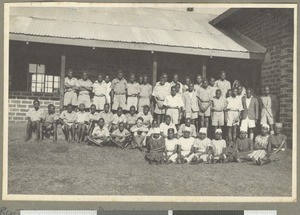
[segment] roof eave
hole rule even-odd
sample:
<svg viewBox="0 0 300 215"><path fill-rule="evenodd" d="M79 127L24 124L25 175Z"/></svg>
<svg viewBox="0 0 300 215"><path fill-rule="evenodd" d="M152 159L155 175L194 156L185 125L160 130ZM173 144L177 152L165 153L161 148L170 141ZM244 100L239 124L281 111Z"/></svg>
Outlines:
<svg viewBox="0 0 300 215"><path fill-rule="evenodd" d="M221 14L211 21L209 23L214 26L218 25L221 22L229 17L233 14L242 9L240 8L231 8L225 11L225 12Z"/></svg>

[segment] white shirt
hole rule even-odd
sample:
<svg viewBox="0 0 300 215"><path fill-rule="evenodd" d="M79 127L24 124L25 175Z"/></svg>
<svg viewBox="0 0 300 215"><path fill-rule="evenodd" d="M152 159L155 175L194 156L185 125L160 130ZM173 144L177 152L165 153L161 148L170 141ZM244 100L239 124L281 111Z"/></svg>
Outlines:
<svg viewBox="0 0 300 215"><path fill-rule="evenodd" d="M222 94L222 97L226 97L226 94L229 89L231 89L231 85L229 81L225 80L222 81L221 79L217 80L215 83L216 87L217 87L221 90Z"/></svg>
<svg viewBox="0 0 300 215"><path fill-rule="evenodd" d="M174 86L176 86L177 83L180 85L179 93L182 93L183 90L182 87L183 89L182 85L183 87L182 83L178 82L176 83L173 81L171 82L170 83L171 87Z"/></svg>
<svg viewBox="0 0 300 215"><path fill-rule="evenodd" d="M236 111L236 110L241 111L243 110L242 101L239 97L229 97L225 100L227 100L227 109L233 110Z"/></svg>
<svg viewBox="0 0 300 215"><path fill-rule="evenodd" d="M213 149L215 153L215 156L219 156L222 152L223 148L226 148L226 141L223 139L219 140L212 140L211 144Z"/></svg>
<svg viewBox="0 0 300 215"><path fill-rule="evenodd" d="M194 144L195 139L192 137L186 138L182 137L178 139L179 145L181 146L181 150L184 151L191 151L191 149Z"/></svg>
<svg viewBox="0 0 300 215"><path fill-rule="evenodd" d="M92 88L93 86L93 93L97 96L105 95L104 96L107 94L107 85L105 81L102 81L100 84L97 80L93 83Z"/></svg>
<svg viewBox="0 0 300 215"><path fill-rule="evenodd" d="M208 138L204 138L203 140L196 138L194 143L193 147L198 148L198 151L201 152L205 152L207 148L207 147L212 146L211 144L211 140Z"/></svg>
<svg viewBox="0 0 300 215"><path fill-rule="evenodd" d="M249 98L246 97L246 104L247 108L249 108L252 97L252 96Z"/></svg>
<svg viewBox="0 0 300 215"><path fill-rule="evenodd" d="M102 129L97 125L96 127L95 125L94 131L93 129L92 135L95 135L99 137L102 136L108 137L109 136L109 132L107 127L104 126Z"/></svg>
<svg viewBox="0 0 300 215"><path fill-rule="evenodd" d="M169 106L173 108L178 107L182 107L184 106L182 98L182 95L180 94L176 94L175 96L169 95L166 96L164 101L164 105L167 106Z"/></svg>
<svg viewBox="0 0 300 215"><path fill-rule="evenodd" d="M170 141L167 137L165 140L165 146L167 151L170 152L174 151L176 147L178 144L178 139L175 139L175 138L171 140Z"/></svg>
<svg viewBox="0 0 300 215"><path fill-rule="evenodd" d="M177 134L177 130L175 124L171 123L168 125L165 123L161 123L160 126L160 130L163 134L167 136L168 132L169 127L170 128L173 128L174 130L174 134Z"/></svg>
<svg viewBox="0 0 300 215"><path fill-rule="evenodd" d="M163 85L159 84L161 83L159 81L158 83L154 88L152 96L153 94L153 96L158 98L160 100L164 100L167 95L170 95L171 88L170 83L167 82Z"/></svg>
<svg viewBox="0 0 300 215"><path fill-rule="evenodd" d="M76 113L76 122L81 123L87 122L89 121L89 117L87 112L82 112L80 111Z"/></svg>

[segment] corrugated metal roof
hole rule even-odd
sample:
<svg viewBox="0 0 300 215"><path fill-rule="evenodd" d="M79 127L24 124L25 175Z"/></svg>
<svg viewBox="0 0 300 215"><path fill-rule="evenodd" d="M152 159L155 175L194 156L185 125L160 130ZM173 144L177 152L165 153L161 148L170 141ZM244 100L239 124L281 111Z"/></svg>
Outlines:
<svg viewBox="0 0 300 215"><path fill-rule="evenodd" d="M217 16L214 15L192 12L169 10L165 9L143 8L52 8L48 8L13 7L10 12L10 33L45 37L77 39L106 41L117 42L141 44L151 44L163 46L228 51L232 52L255 53L263 53L261 49L251 46L251 40L246 41L247 45L243 45L243 39L238 40L234 40L210 24L208 23ZM249 50L249 42L251 48Z"/></svg>

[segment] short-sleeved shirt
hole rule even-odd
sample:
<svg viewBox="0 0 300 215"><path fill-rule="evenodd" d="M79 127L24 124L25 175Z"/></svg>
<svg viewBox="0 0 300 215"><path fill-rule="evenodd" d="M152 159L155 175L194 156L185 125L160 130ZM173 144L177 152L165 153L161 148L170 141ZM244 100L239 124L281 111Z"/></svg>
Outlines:
<svg viewBox="0 0 300 215"><path fill-rule="evenodd" d="M147 127L143 125L140 127L137 126L137 125L133 125L135 126L131 127L130 131L133 132L135 131L132 131L138 129L138 131L148 132L148 128Z"/></svg>
<svg viewBox="0 0 300 215"><path fill-rule="evenodd" d="M137 114L132 115L131 113L127 113L126 115L127 119L127 123L130 125L136 124L136 121L138 117L137 118Z"/></svg>
<svg viewBox="0 0 300 215"><path fill-rule="evenodd" d="M108 90L107 85L105 81L103 81L100 83L96 80L92 85L93 89L93 93L97 96L104 96L106 95Z"/></svg>
<svg viewBox="0 0 300 215"><path fill-rule="evenodd" d="M242 111L243 109L242 100L240 98L236 97L229 97L225 100L227 100L227 109L228 109L236 111Z"/></svg>
<svg viewBox="0 0 300 215"><path fill-rule="evenodd" d="M269 140L270 135L263 136L261 135L257 135L255 138L255 143L254 145L258 147L267 149L268 148Z"/></svg>
<svg viewBox="0 0 300 215"><path fill-rule="evenodd" d="M44 117L44 122L47 123L53 123L59 119L59 117L57 113L53 113L49 114L49 112L45 112Z"/></svg>
<svg viewBox="0 0 300 215"><path fill-rule="evenodd" d="M272 107L271 101L271 97L269 96L262 96L261 99L264 106L263 108L267 108L265 109L270 110L270 113L272 113L271 109Z"/></svg>
<svg viewBox="0 0 300 215"><path fill-rule="evenodd" d="M226 147L226 141L224 139L218 140L213 139L211 143L213 150L216 156L220 155L222 152L224 147L225 149Z"/></svg>
<svg viewBox="0 0 300 215"><path fill-rule="evenodd" d="M225 98L224 97L220 97L218 100L215 96L212 101L212 106L214 109L214 110L218 111L222 111L226 108L227 104L227 102Z"/></svg>
<svg viewBox="0 0 300 215"><path fill-rule="evenodd" d="M169 95L166 96L164 101L164 105L167 106L169 106L173 108L178 107L183 107L184 105L182 98L182 95L180 94L176 94L175 96Z"/></svg>
<svg viewBox="0 0 300 215"><path fill-rule="evenodd" d="M194 91L197 92L201 87L202 89L202 83L200 84L194 84Z"/></svg>
<svg viewBox="0 0 300 215"><path fill-rule="evenodd" d="M167 82L163 85L162 86L159 82L154 88L152 96L153 94L153 96L158 98L160 100L165 100L165 97L168 95L170 95L171 88L170 83Z"/></svg>
<svg viewBox="0 0 300 215"><path fill-rule="evenodd" d="M184 151L190 151L192 147L194 144L195 138L191 137L187 138L182 137L178 139L178 143L181 147L181 150Z"/></svg>
<svg viewBox="0 0 300 215"><path fill-rule="evenodd" d="M76 122L81 123L87 122L89 121L89 117L87 112L82 112L80 111L76 113Z"/></svg>
<svg viewBox="0 0 300 215"><path fill-rule="evenodd" d="M166 149L168 152L172 152L172 151L176 150L178 143L178 139L175 138L171 139L166 138L165 141L165 145Z"/></svg>
<svg viewBox="0 0 300 215"><path fill-rule="evenodd" d="M111 84L111 89L113 89L115 93L115 94L119 95L117 94L125 94L126 92L127 87L128 89L127 82L123 77L120 81L118 78L116 78L114 79L113 80Z"/></svg>
<svg viewBox="0 0 300 215"><path fill-rule="evenodd" d="M111 134L120 136L124 138L128 135L131 134L127 129L124 129L122 132L118 129L117 129Z"/></svg>
<svg viewBox="0 0 300 215"><path fill-rule="evenodd" d="M211 146L211 141L210 139L206 137L207 138L205 138L202 140L198 138L196 138L194 143L193 147L197 148L199 152L205 152L207 148L207 147L211 147L212 145Z"/></svg>
<svg viewBox="0 0 300 215"><path fill-rule="evenodd" d="M196 129L195 125L191 124L189 128L191 129L191 132L190 133L192 137L196 137L197 135ZM180 125L180 127L178 133L181 137L182 136L187 126L184 124Z"/></svg>
<svg viewBox="0 0 300 215"><path fill-rule="evenodd" d="M44 110L40 109L36 110L34 108L30 109L27 113L27 117L29 117L31 121L39 121L44 118L44 114L45 114Z"/></svg>
<svg viewBox="0 0 300 215"><path fill-rule="evenodd" d="M197 95L200 99L201 101L206 102L210 101L212 100L214 95L213 96L213 92L212 89L208 87L205 89L202 87L201 86L197 92Z"/></svg>
<svg viewBox="0 0 300 215"><path fill-rule="evenodd" d="M73 111L70 113L66 110L65 110L60 114L59 118L63 120L64 122L71 123L75 122L77 118L76 113L77 112Z"/></svg>
<svg viewBox="0 0 300 215"><path fill-rule="evenodd" d="M67 84L73 86L78 86L78 80L77 79L73 77L70 79L69 77L65 77L65 86ZM70 92L75 91L74 89L70 88L66 88L66 91Z"/></svg>
<svg viewBox="0 0 300 215"><path fill-rule="evenodd" d="M119 117L117 114L114 114L112 118L112 123L115 124L119 124L120 122L127 123L127 119L125 115L123 114L122 113Z"/></svg>
<svg viewBox="0 0 300 215"><path fill-rule="evenodd" d="M140 85L140 97L143 98L150 98L150 96L152 93L152 87L148 82L145 86L145 84Z"/></svg>
<svg viewBox="0 0 300 215"><path fill-rule="evenodd" d="M183 93L183 87L182 83L178 82L176 84L173 80L172 82L170 82L171 87L173 86L177 86L175 85L178 84L180 85L179 93Z"/></svg>
<svg viewBox="0 0 300 215"><path fill-rule="evenodd" d="M140 90L140 84L136 82L132 83L128 82L127 85L127 93L129 96L132 95L139 94Z"/></svg>
<svg viewBox="0 0 300 215"><path fill-rule="evenodd" d="M100 112L100 118L98 119L103 118L104 120L106 125L110 125L112 122L113 118L113 114L112 112L108 112L106 113L105 111L101 111L103 112Z"/></svg>
<svg viewBox="0 0 300 215"><path fill-rule="evenodd" d="M100 114L96 112L94 113L89 112L88 115L89 122L90 121L98 121L100 118Z"/></svg>
<svg viewBox="0 0 300 215"><path fill-rule="evenodd" d="M97 124L93 130L92 135L95 135L99 137L99 136L103 136L107 137L110 136L107 126L106 128L105 126L101 129Z"/></svg>
<svg viewBox="0 0 300 215"><path fill-rule="evenodd" d="M208 86L211 90L214 97L216 94L216 92L219 88L215 86Z"/></svg>
<svg viewBox="0 0 300 215"><path fill-rule="evenodd" d="M147 126L150 125L153 120L153 117L149 111L147 115L144 114L144 112L140 112L137 114L137 118L141 117L142 119L143 117L143 124Z"/></svg>
<svg viewBox="0 0 300 215"><path fill-rule="evenodd" d="M226 97L227 92L230 88L231 90L231 85L229 81L225 80L222 81L221 79L217 80L215 83L216 87L217 87L221 90L222 94L222 97Z"/></svg>
<svg viewBox="0 0 300 215"><path fill-rule="evenodd" d="M246 137L246 138L243 139L237 138L236 142L237 150L240 152L247 152L251 150L251 145L252 147L253 143L251 139Z"/></svg>
<svg viewBox="0 0 300 215"><path fill-rule="evenodd" d="M272 148L279 148L282 142L285 141L286 141L287 137L286 135L279 133L281 134L276 135L274 134L270 135L270 139L269 140L271 144Z"/></svg>
<svg viewBox="0 0 300 215"><path fill-rule="evenodd" d="M170 123L168 126L166 123L161 123L160 126L160 132L161 132L165 135L167 136L168 132L168 131L169 128L173 128L174 130L174 134L178 133L177 132L177 131L176 127L174 123Z"/></svg>
<svg viewBox="0 0 300 215"><path fill-rule="evenodd" d="M78 81L78 86L81 87L92 87L92 83L93 84L89 79L85 80L81 79L79 80ZM87 90L80 90L79 93L81 95L89 95L90 92Z"/></svg>

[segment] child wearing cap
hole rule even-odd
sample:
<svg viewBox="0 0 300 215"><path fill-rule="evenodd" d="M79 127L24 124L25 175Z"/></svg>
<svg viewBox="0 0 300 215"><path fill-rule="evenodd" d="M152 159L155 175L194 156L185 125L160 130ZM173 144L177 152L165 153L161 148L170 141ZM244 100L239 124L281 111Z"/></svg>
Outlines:
<svg viewBox="0 0 300 215"><path fill-rule="evenodd" d="M253 152L250 153L249 156L253 161L256 165L262 165L270 163L271 161L270 159L271 145L269 141L269 125L265 124L263 124L261 130L261 134L256 136L253 149L254 149Z"/></svg>
<svg viewBox="0 0 300 215"><path fill-rule="evenodd" d="M143 125L143 118L139 117L136 121L136 123L130 130L133 134L132 144L132 148L138 148L141 152L143 146L146 146L146 137L148 130L148 128L147 127Z"/></svg>
<svg viewBox="0 0 300 215"><path fill-rule="evenodd" d="M270 137L270 141L271 147L273 151L273 154L276 154L282 151L286 150L286 144L287 136L281 133L282 127L282 123L275 123L274 132L274 134L271 134Z"/></svg>
<svg viewBox="0 0 300 215"><path fill-rule="evenodd" d="M178 153L179 155L177 159L177 163L182 163L182 162L186 163L187 161L188 156L190 153L195 140L196 139L190 136L191 130L189 127L186 127L183 133L183 137L179 138L178 141Z"/></svg>
<svg viewBox="0 0 300 215"><path fill-rule="evenodd" d="M208 162L209 163L215 163L215 161L219 161L220 163L224 163L226 158L225 154L226 146L226 142L223 138L222 140L222 130L220 129L216 129L215 134L215 139L213 139L211 143L212 147L212 155L209 157Z"/></svg>
<svg viewBox="0 0 300 215"><path fill-rule="evenodd" d="M195 125L193 124L192 123L192 119L190 118L186 118L185 120L185 124L180 125L178 132L178 138L183 136L183 131L184 133L185 128L189 127L191 130L191 131L190 135L195 138L196 138L197 134Z"/></svg>
<svg viewBox="0 0 300 215"><path fill-rule="evenodd" d="M174 163L176 162L176 158L178 157L177 149L178 147L178 139L174 137L174 130L173 128L169 128L168 131L168 135L166 139L165 140L165 154L167 158L166 159L168 164L173 162Z"/></svg>
<svg viewBox="0 0 300 215"><path fill-rule="evenodd" d="M147 145L149 146L148 151L147 153L146 151L145 158L148 162L149 160L149 164L152 165L154 161L157 165L163 163L165 156L164 157L165 147L165 140L160 134L160 129L155 127L153 135L148 139L148 143Z"/></svg>
<svg viewBox="0 0 300 215"><path fill-rule="evenodd" d="M211 152L212 144L211 146L211 141L208 137L207 139L207 128L201 128L199 132L199 138L196 138L193 145L191 152L185 157L187 157L187 161L193 163L201 163L205 161L206 163L208 160L208 158Z"/></svg>
<svg viewBox="0 0 300 215"><path fill-rule="evenodd" d="M235 148L236 152L235 156L234 156L232 161L236 161L236 162L240 163L244 160L250 159L249 158L248 154L252 152L253 148L253 143L251 139L247 137L247 129L245 128L241 128L240 131L240 135L237 139L235 144Z"/></svg>

